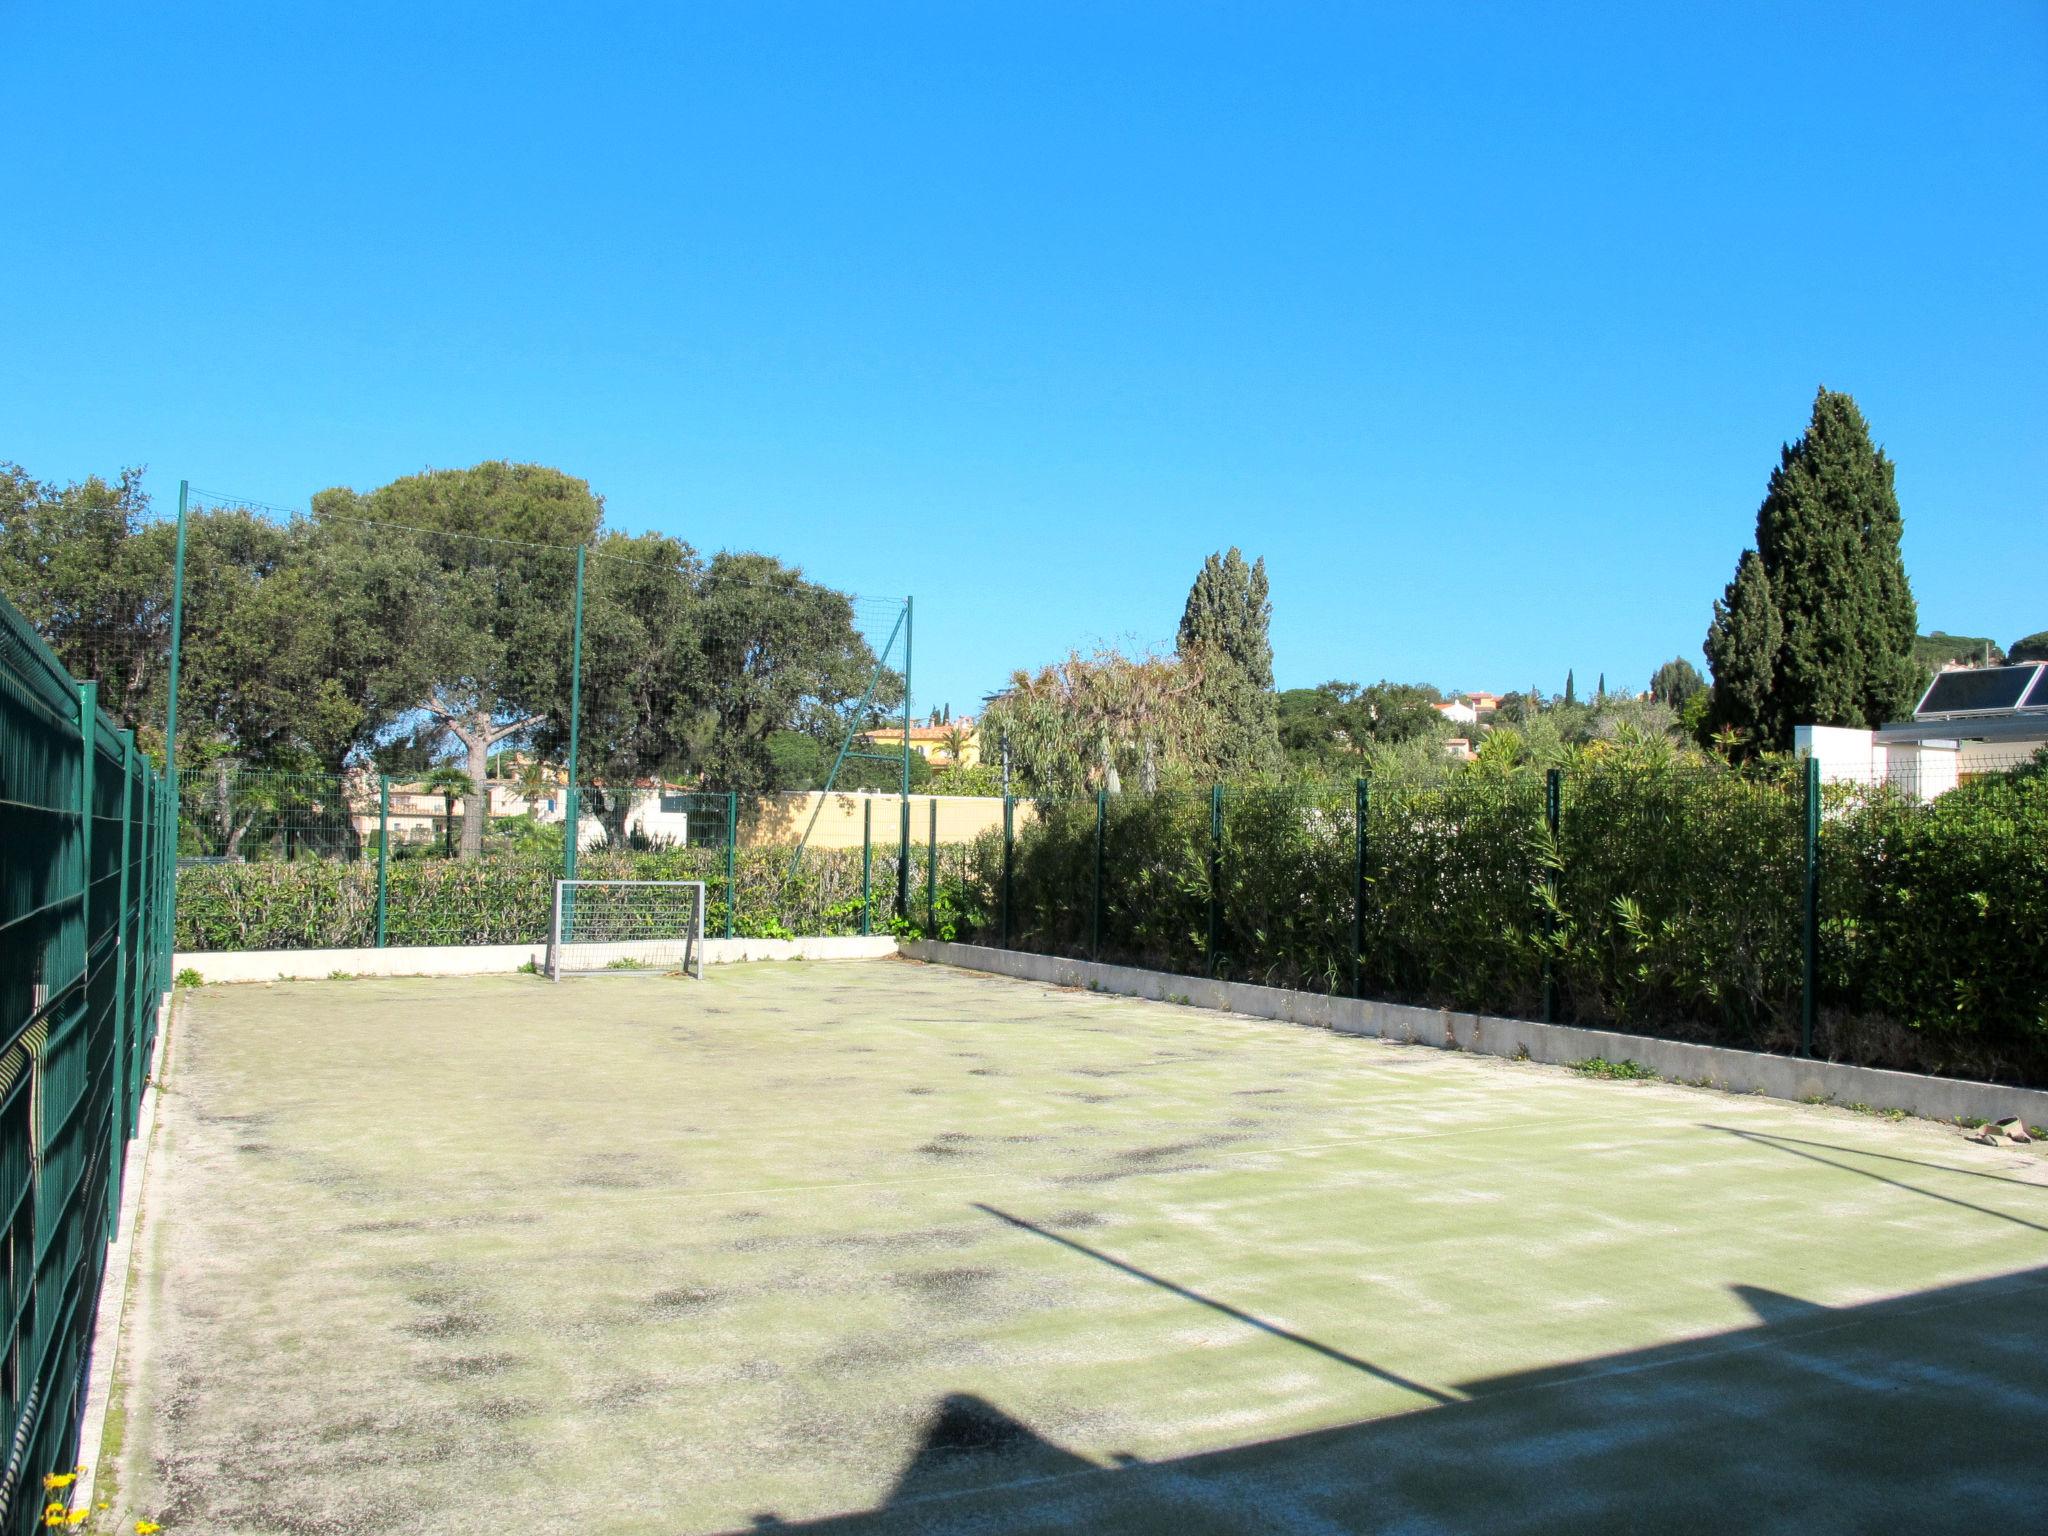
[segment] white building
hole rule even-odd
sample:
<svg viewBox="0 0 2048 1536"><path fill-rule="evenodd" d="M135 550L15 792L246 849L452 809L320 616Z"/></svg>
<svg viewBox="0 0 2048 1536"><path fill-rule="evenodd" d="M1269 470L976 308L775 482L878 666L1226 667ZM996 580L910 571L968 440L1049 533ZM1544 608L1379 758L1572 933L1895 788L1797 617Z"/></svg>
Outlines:
<svg viewBox="0 0 2048 1536"><path fill-rule="evenodd" d="M1795 729L1794 750L1818 759L1824 781L1890 786L1930 800L1969 779L2018 767L2048 744L2048 662L1999 667L1951 668L1938 674L1917 705L1912 720L1888 724L1875 730L1802 725Z"/></svg>

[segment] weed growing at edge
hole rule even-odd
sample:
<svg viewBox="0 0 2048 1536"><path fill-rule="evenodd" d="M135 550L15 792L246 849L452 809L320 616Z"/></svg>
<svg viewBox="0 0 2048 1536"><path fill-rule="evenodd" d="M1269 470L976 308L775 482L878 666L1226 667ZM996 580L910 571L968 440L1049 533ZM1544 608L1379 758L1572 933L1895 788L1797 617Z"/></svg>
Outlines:
<svg viewBox="0 0 2048 1536"><path fill-rule="evenodd" d="M1582 1076L1612 1080L1652 1080L1658 1076L1654 1071L1632 1060L1611 1061L1598 1056L1568 1063L1569 1068Z"/></svg>
<svg viewBox="0 0 2048 1536"><path fill-rule="evenodd" d="M188 987L194 987L204 984L202 974L195 968L187 967L179 970L174 977L174 986L181 988Z"/></svg>

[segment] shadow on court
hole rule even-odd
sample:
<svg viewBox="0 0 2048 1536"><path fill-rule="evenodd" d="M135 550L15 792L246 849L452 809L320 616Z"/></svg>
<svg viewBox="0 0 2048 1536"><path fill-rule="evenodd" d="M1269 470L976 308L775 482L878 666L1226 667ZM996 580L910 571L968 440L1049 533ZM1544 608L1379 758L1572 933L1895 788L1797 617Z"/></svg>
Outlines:
<svg viewBox="0 0 2048 1536"><path fill-rule="evenodd" d="M1758 1320L1752 1327L1559 1367L1440 1386L1443 1403L1414 1413L1151 1464L1126 1457L1100 1466L1044 1439L985 1399L954 1394L933 1405L923 1440L880 1507L818 1520L787 1523L764 1511L753 1528L843 1533L1116 1531L1123 1532L1581 1531L1955 1531L1990 1521L2032 1523L2048 1500L2048 1267L1869 1304L1833 1309L1767 1290L1736 1288ZM1210 1301L1091 1250L1089 1255L1211 1307ZM1328 1355L1338 1352L1245 1315L1241 1319Z"/></svg>

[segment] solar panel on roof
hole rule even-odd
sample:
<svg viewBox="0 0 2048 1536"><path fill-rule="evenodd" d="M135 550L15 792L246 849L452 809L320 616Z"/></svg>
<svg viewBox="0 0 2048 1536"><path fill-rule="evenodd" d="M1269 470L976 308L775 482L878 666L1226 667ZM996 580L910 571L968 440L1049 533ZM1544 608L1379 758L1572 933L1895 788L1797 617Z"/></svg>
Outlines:
<svg viewBox="0 0 2048 1536"><path fill-rule="evenodd" d="M2038 669L2030 665L1956 669L1938 674L1916 709L1916 715L1936 715L1952 713L2011 710L2018 707Z"/></svg>
<svg viewBox="0 0 2048 1536"><path fill-rule="evenodd" d="M2041 664L2038 669L2035 682L2022 707L2033 709L2048 709L2048 664Z"/></svg>

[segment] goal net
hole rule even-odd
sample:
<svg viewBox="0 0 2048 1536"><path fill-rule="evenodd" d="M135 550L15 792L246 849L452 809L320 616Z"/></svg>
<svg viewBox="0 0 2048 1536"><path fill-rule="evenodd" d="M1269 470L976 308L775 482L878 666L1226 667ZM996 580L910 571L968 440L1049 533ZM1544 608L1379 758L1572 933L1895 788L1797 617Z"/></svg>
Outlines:
<svg viewBox="0 0 2048 1536"><path fill-rule="evenodd" d="M706 895L703 881L598 880L556 880L547 955L547 974L557 980L564 974L600 972L680 973L701 978Z"/></svg>

